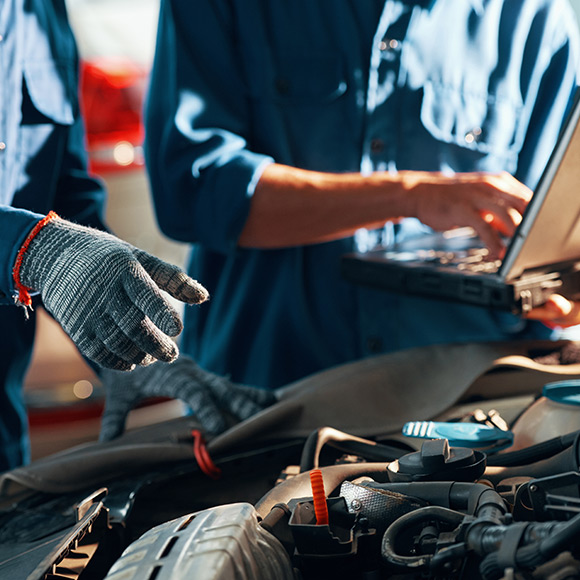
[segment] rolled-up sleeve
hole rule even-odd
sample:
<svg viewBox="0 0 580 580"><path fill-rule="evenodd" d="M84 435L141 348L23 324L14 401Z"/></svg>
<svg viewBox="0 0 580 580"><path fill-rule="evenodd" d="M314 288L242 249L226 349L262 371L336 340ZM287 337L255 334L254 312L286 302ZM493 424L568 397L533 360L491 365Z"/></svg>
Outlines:
<svg viewBox="0 0 580 580"><path fill-rule="evenodd" d="M248 140L250 116L247 109L242 63L236 59L235 34L229 20L231 16L222 1L200 0L192 3L186 0L162 0L157 46L146 110L146 158L157 215L161 229L170 237L187 242L199 242L216 251L227 252L235 245L246 220L252 194L263 170L273 158L250 150Z"/></svg>

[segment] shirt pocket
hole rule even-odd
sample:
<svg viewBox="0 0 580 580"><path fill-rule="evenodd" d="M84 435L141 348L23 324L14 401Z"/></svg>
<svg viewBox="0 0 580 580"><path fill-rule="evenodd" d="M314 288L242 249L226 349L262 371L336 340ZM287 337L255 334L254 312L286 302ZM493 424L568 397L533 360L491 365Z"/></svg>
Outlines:
<svg viewBox="0 0 580 580"><path fill-rule="evenodd" d="M427 82L424 87L420 116L423 127L438 141L486 156L502 159L510 165L514 162L521 147L518 131L519 122L522 106L517 100L490 94L477 94L461 91L451 87Z"/></svg>
<svg viewBox="0 0 580 580"><path fill-rule="evenodd" d="M305 56L287 54L280 57L273 73L269 92L272 99L279 104L288 105L305 105L328 104L342 96L347 91L347 82L342 70L342 63L335 55L315 54Z"/></svg>
<svg viewBox="0 0 580 580"><path fill-rule="evenodd" d="M22 116L15 143L13 188L17 193L14 199L20 206L42 213L51 208L52 200L49 195L39 196L40 187L56 182L70 131L75 121L75 116L78 109L78 98L76 94L76 70L72 61L55 61L39 59L23 63Z"/></svg>
<svg viewBox="0 0 580 580"><path fill-rule="evenodd" d="M313 52L311 55L283 53L251 70L251 102L253 122L251 144L256 150L268 152L277 162L308 169L316 169L320 171L333 171L339 168L351 169L353 165L348 145L358 137L351 121L353 106L342 60L335 54Z"/></svg>
<svg viewBox="0 0 580 580"><path fill-rule="evenodd" d="M78 107L78 99L76 93L76 72L73 62L49 60L45 61L33 61L25 62L23 69L24 82L22 110L23 114L22 125L36 125L46 123L54 123L60 125L72 125L75 119L75 114Z"/></svg>

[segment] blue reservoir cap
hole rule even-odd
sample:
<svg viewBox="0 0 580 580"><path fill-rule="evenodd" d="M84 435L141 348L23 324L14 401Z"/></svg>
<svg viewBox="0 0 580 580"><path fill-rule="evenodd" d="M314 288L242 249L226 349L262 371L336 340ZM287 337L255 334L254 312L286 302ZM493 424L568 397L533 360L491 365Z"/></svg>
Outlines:
<svg viewBox="0 0 580 580"><path fill-rule="evenodd" d="M549 383L544 386L541 394L552 401L565 404L580 406L580 380L575 379L574 379Z"/></svg>
<svg viewBox="0 0 580 580"><path fill-rule="evenodd" d="M435 439L448 439L450 446L472 448L489 446L501 442L510 444L513 439L513 435L511 431L505 431L495 427L476 423L456 422L415 421L406 423L402 430L402 434L408 437L426 438Z"/></svg>

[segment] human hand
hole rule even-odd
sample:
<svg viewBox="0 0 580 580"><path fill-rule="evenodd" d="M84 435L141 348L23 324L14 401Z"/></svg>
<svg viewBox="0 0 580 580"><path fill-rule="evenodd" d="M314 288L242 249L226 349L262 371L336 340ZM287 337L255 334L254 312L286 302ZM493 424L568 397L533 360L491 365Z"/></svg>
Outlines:
<svg viewBox="0 0 580 580"><path fill-rule="evenodd" d="M552 294L545 304L532 310L523 316L532 320L538 320L550 327L560 327L564 328L580 324L580 303L571 301L558 294Z"/></svg>
<svg viewBox="0 0 580 580"><path fill-rule="evenodd" d="M531 198L533 192L505 171L499 174L479 173L460 173L449 176L437 173L419 172L406 172L403 182L405 187L412 193L415 209L413 213L420 221L436 230L441 231L460 226L471 226L489 250L492 257L502 257L505 250L501 237L513 235L527 204Z"/></svg>
<svg viewBox="0 0 580 580"><path fill-rule="evenodd" d="M63 220L55 216L38 231L20 254L19 275L14 277L25 287L39 291L45 307L61 325L82 353L100 366L126 371L137 365L148 365L156 359L169 362L177 357L178 349L171 337L181 333L182 325L179 315L161 291L165 291L178 300L190 304L197 304L207 299L208 294L204 287L189 277L180 269L126 243L112 235Z"/></svg>
<svg viewBox="0 0 580 580"><path fill-rule="evenodd" d="M224 377L203 370L190 358L181 354L176 361L169 364L159 362L146 367L139 367L128 373L103 369L100 377L106 389L106 399L100 434L100 441L107 441L117 437L123 433L127 414L142 398L159 396L180 399L190 407L206 432L213 436L227 430L229 417L239 421L244 420L277 401L275 394L271 391L235 384Z"/></svg>

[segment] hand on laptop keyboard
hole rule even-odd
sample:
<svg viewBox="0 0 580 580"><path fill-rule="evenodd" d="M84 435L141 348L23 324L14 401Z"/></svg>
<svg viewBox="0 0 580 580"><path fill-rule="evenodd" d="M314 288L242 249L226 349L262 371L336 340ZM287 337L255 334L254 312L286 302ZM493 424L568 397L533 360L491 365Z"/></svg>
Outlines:
<svg viewBox="0 0 580 580"><path fill-rule="evenodd" d="M441 231L460 226L471 226L488 248L492 258L502 257L505 247L501 236L512 236L531 197L532 193L528 188L506 172L498 174L474 173L466 173L447 176L440 174L411 172L405 178L407 189L412 193L416 216L420 221L436 230Z"/></svg>

